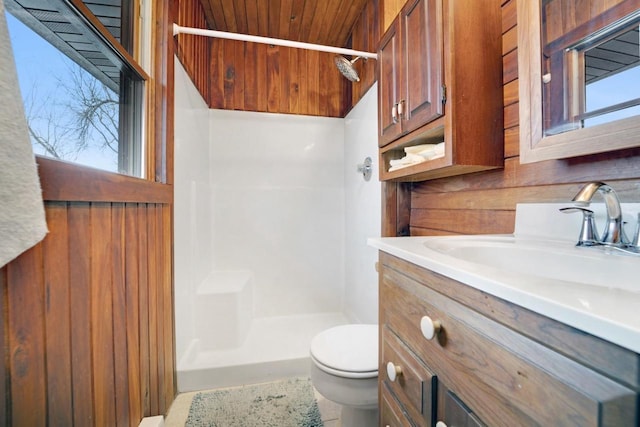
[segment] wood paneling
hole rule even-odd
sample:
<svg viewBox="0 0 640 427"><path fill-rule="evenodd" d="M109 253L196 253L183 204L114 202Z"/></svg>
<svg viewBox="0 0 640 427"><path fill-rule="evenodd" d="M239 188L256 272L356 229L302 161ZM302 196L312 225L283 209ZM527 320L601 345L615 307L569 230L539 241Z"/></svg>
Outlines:
<svg viewBox="0 0 640 427"><path fill-rule="evenodd" d="M176 53L188 74L192 79L204 99L209 99L210 95L210 85L211 81L208 76L209 64L209 57L212 39L203 37L181 34L177 36ZM182 0L178 2L178 14L176 23L182 26L198 28L207 28L204 5L208 3L197 0Z"/></svg>
<svg viewBox="0 0 640 427"><path fill-rule="evenodd" d="M355 64L361 80L353 83L344 78L334 65L334 54L255 43L187 35L178 35L176 51L187 72L210 108L334 117L344 117L373 84L376 80L376 61L362 59ZM179 8L178 24L204 28L203 14L207 14L209 25L216 29L226 28L230 31L275 37L270 31L289 36L283 38L330 45L351 47L357 50L376 52L379 38L379 0L352 2L279 1L245 4L245 0L222 2L200 2L196 0L181 0ZM324 39L335 28L349 27L349 37L339 44Z"/></svg>
<svg viewBox="0 0 640 427"><path fill-rule="evenodd" d="M71 363L72 367L72 397L75 402L85 401L85 404L74 405L74 425L93 425L95 421L93 410L93 400L85 398L92 395L91 374L91 308L89 304L90 298L90 258L86 256L73 256L73 262L69 264L70 282L75 285L70 287L70 307L75 307L70 312L71 323L74 327L70 332L73 351ZM90 216L89 203L69 203L67 212L68 222L71 227L68 232L69 260L72 259L71 254L90 254L90 243L87 232L90 227Z"/></svg>
<svg viewBox="0 0 640 427"><path fill-rule="evenodd" d="M316 116L343 117L350 106L350 100L345 97L346 89L351 83L342 76L334 65L333 54L321 52L214 38L211 43L210 61L210 95L207 100L210 108L249 111L299 114Z"/></svg>
<svg viewBox="0 0 640 427"><path fill-rule="evenodd" d="M382 33L386 32L389 27L404 5L406 1L400 0L381 0L381 12L380 23L382 26Z"/></svg>
<svg viewBox="0 0 640 427"><path fill-rule="evenodd" d="M353 26L368 0L271 0L267 1L255 0L201 0L209 28L216 30L298 41L332 46L345 47Z"/></svg>
<svg viewBox="0 0 640 427"><path fill-rule="evenodd" d="M6 276L5 293L7 312L5 327L8 331L8 375L11 379L6 401L10 409L7 425L122 426L137 426L142 416L165 414L175 394L173 348L171 254L169 245L171 210L168 205L107 203L51 202L46 204L47 221L50 231L45 240L6 266L0 276ZM148 379L149 386L139 387L141 377Z"/></svg>
<svg viewBox="0 0 640 427"><path fill-rule="evenodd" d="M505 108L505 169L417 183L411 187L411 235L422 235L505 233L513 232L516 204L530 202L569 202L585 182L602 179L612 185L623 202L640 202L640 148L563 160L550 161L521 165L518 156L519 140L517 46L512 46L511 32L515 29L516 1L510 0L503 3L503 36L506 40L503 46L509 46L503 53L503 96Z"/></svg>
<svg viewBox="0 0 640 427"><path fill-rule="evenodd" d="M517 22L517 16L516 2L506 0L502 5L502 31L504 35L512 28L516 26Z"/></svg>
<svg viewBox="0 0 640 427"><path fill-rule="evenodd" d="M376 52L378 48L378 43L383 32L380 28L380 22L379 15L382 5L388 3L381 0L369 0L355 24L351 36L351 44L353 49L358 50L372 52ZM376 60L361 60L355 65L360 77L360 82L345 85L347 89L351 89L351 95L345 93L346 98L351 100L351 104L349 108L357 103L377 80L377 70L378 68Z"/></svg>
<svg viewBox="0 0 640 427"><path fill-rule="evenodd" d="M6 273L6 268L0 269L0 317L3 321L0 331L0 357L3 363L0 367L0 384L3 384L3 392L0 396L0 425L6 426L10 424L10 393L7 389L7 385L10 377L7 371L8 350L8 335L9 331L6 320L7 316L7 308L6 304L7 298Z"/></svg>
<svg viewBox="0 0 640 427"><path fill-rule="evenodd" d="M576 28L597 17L615 6L625 2L625 0L584 0L577 2L571 2L560 0L550 0L544 7L544 13L547 17L545 27L546 33L542 38L548 42L551 42L562 36L572 32ZM623 16L633 11L636 6L633 1L627 1L623 7L627 11L621 14Z"/></svg>
<svg viewBox="0 0 640 427"><path fill-rule="evenodd" d="M47 359L46 371L51 373L47 382L47 395L52 397L48 400L48 412L52 425L73 425L73 404L71 364L71 328L69 278L69 266L68 257L56 260L46 256L43 260L44 275L47 279L45 283L45 292L47 296L45 310L45 340ZM47 223L50 230L48 239L43 242L44 253L69 253L68 229L68 219L66 203L50 203L47 210Z"/></svg>
<svg viewBox="0 0 640 427"><path fill-rule="evenodd" d="M507 1L502 7L503 57L503 81L504 85L503 89L504 121L504 152L505 158L511 158L519 155L519 89L517 75L517 34L517 16L516 1Z"/></svg>
<svg viewBox="0 0 640 427"><path fill-rule="evenodd" d="M409 217L411 198L411 194L409 190L409 186L404 183L386 181L381 183L383 205L382 206L382 215L381 236L386 237L404 236L409 235Z"/></svg>
<svg viewBox="0 0 640 427"><path fill-rule="evenodd" d="M0 426L137 426L143 417L165 414L176 395L173 319L172 219L173 187L173 44L170 25L177 15L177 2L153 1L153 58L148 83L147 180L128 177L43 158L37 158L49 232L43 241L0 269L0 317L2 321L0 355Z"/></svg>
<svg viewBox="0 0 640 427"><path fill-rule="evenodd" d="M39 426L46 425L47 415L47 397L46 382L41 379L46 378L45 335L45 303L44 280L42 272L42 247L39 245L11 263L7 269L7 315L5 319L9 331L8 350L8 366L10 381L8 389L11 397L9 401L12 425L21 426Z"/></svg>
<svg viewBox="0 0 640 427"><path fill-rule="evenodd" d="M517 79L518 71L517 53L517 49L508 52L503 58L503 83L505 84Z"/></svg>

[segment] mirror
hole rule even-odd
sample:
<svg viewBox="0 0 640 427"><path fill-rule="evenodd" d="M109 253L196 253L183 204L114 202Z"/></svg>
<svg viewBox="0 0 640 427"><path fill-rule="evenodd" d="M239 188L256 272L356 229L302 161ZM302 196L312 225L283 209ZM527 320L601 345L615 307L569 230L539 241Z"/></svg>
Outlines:
<svg viewBox="0 0 640 427"><path fill-rule="evenodd" d="M635 2L622 2L608 8L605 1L591 7L586 7L578 1L564 0L518 0L518 57L520 109L520 159L522 163L564 158L640 146L640 9Z"/></svg>

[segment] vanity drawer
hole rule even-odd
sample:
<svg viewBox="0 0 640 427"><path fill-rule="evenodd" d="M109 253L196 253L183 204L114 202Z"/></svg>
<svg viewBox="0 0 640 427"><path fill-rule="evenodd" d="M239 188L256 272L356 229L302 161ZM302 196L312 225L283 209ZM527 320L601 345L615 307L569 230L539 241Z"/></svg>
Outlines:
<svg viewBox="0 0 640 427"><path fill-rule="evenodd" d="M600 374L443 295L428 287L428 278L423 284L383 264L380 285L380 324L395 333L438 378L455 392L485 424L496 426L531 425L578 426L635 426L638 419L637 396L635 392ZM425 315L441 323L441 331L431 340L426 339L421 332L421 320Z"/></svg>
<svg viewBox="0 0 640 427"><path fill-rule="evenodd" d="M380 420L380 427L413 427L413 424L409 421L407 416L389 390L382 384L381 391Z"/></svg>
<svg viewBox="0 0 640 427"><path fill-rule="evenodd" d="M379 377L384 389L388 388L398 399L406 410L413 421L420 426L430 427L434 424L437 386L436 378L423 363L419 361L403 343L388 328L383 326L382 331L383 341L381 363L379 370Z"/></svg>

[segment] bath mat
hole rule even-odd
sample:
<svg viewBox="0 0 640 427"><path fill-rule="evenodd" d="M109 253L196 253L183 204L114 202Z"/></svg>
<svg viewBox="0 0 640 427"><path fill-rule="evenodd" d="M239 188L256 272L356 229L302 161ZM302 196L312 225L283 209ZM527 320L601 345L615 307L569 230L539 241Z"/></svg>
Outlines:
<svg viewBox="0 0 640 427"><path fill-rule="evenodd" d="M189 412L185 427L322 427L323 425L311 383L309 378L293 378L287 380L255 385L245 386L197 393L194 397Z"/></svg>

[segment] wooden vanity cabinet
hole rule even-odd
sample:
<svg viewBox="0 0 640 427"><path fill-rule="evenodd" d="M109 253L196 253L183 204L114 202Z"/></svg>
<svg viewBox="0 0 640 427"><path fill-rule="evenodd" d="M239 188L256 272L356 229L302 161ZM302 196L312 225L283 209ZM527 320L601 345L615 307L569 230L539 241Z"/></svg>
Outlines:
<svg viewBox="0 0 640 427"><path fill-rule="evenodd" d="M455 0L408 0L393 23L383 36L378 49L378 63L380 180L405 181L418 181L502 167L504 162L501 35L501 10L499 1ZM445 156L389 173L390 160L403 158L405 147L426 143L439 143L445 141Z"/></svg>
<svg viewBox="0 0 640 427"><path fill-rule="evenodd" d="M470 426L596 426L637 427L639 422L640 355L533 312L387 254L380 252L380 360L381 426L409 425L424 426ZM432 340L425 339L420 327L423 315L441 323L441 328ZM387 373L388 362L399 366L399 376L392 382Z"/></svg>

